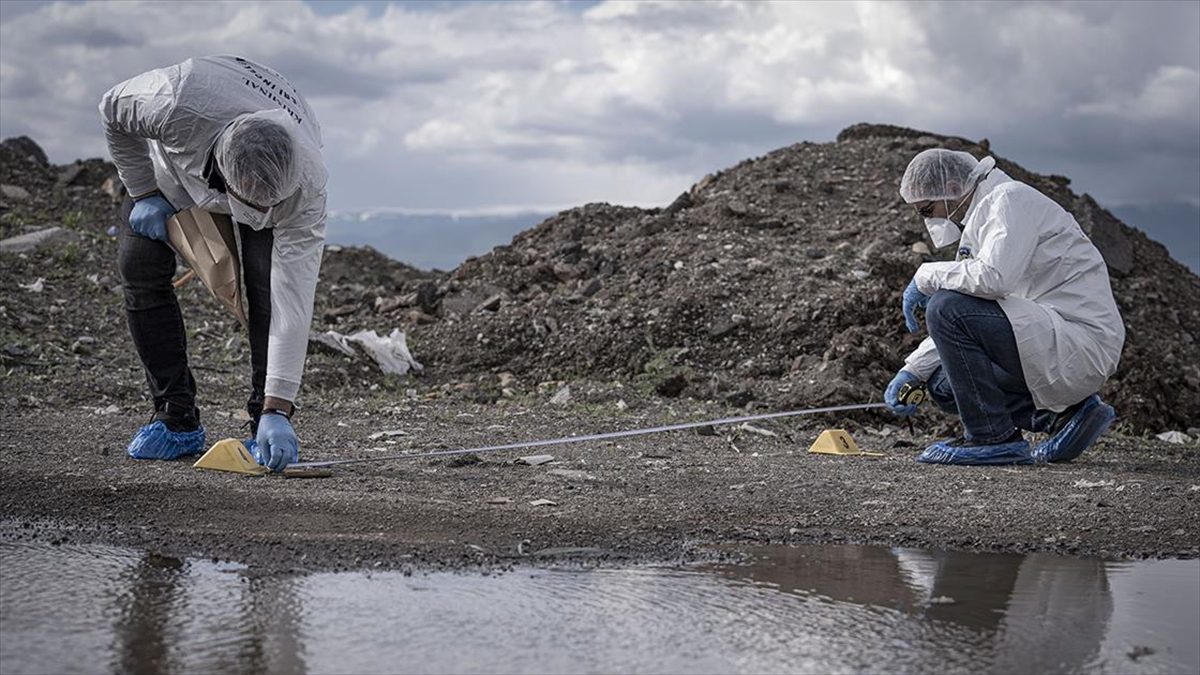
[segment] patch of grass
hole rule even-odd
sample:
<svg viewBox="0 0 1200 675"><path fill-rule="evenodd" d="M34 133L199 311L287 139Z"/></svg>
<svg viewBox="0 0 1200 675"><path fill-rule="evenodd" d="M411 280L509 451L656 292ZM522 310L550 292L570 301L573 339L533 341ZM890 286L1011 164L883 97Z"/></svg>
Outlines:
<svg viewBox="0 0 1200 675"><path fill-rule="evenodd" d="M692 369L675 363L676 359L688 350L684 348L653 349L650 357L643 367L642 372L634 377L634 386L641 393L647 395L653 395L657 393L660 385L669 380L681 376L691 381Z"/></svg>
<svg viewBox="0 0 1200 675"><path fill-rule="evenodd" d="M60 264L70 266L80 262L82 251L80 245L73 241L68 243L64 246L56 250L55 257Z"/></svg>
<svg viewBox="0 0 1200 675"><path fill-rule="evenodd" d="M81 210L75 210L67 213L63 216L63 225L68 228L75 229L83 222L84 214Z"/></svg>

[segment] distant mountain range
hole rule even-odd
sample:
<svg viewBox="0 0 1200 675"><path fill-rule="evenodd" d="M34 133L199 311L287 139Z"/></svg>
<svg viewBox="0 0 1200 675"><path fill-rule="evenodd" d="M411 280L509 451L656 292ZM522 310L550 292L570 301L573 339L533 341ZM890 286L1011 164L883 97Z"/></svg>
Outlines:
<svg viewBox="0 0 1200 675"><path fill-rule="evenodd" d="M353 245L368 245L394 259L422 269L452 270L470 256L483 255L496 246L510 243L514 235L534 226L559 211L552 209L499 209L469 212L422 211L398 209L376 209L352 212L331 212L327 222L327 240L330 244Z"/></svg>
<svg viewBox="0 0 1200 675"><path fill-rule="evenodd" d="M485 254L496 246L510 243L513 236L557 213L559 208L500 208L468 212L379 209L331 213L327 225L328 243L346 245L369 245L392 258L423 269L452 270L468 257ZM1166 246L1174 258L1200 275L1200 206L1176 203L1159 205L1118 207L1109 209L1126 223L1139 229Z"/></svg>

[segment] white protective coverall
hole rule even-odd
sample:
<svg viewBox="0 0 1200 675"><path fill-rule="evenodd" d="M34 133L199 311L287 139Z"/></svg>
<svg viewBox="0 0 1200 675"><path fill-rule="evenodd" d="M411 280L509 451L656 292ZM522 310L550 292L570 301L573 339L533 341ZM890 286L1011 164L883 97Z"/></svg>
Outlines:
<svg viewBox="0 0 1200 675"><path fill-rule="evenodd" d="M1117 368L1126 330L1111 291L1105 261L1072 216L1050 198L994 168L979 184L964 220L957 261L921 264L914 277L919 290L927 296L944 289L997 301L1012 325L1025 380L1037 408L1059 412L1098 391ZM932 338L927 337L906 360L905 369L926 381L941 363Z"/></svg>
<svg viewBox="0 0 1200 675"><path fill-rule="evenodd" d="M193 58L177 65L153 70L116 85L105 94L99 106L114 163L129 194L137 198L158 189L177 210L198 207L216 213L230 214L227 195L211 188L202 173L220 132L240 115L281 109L297 126L289 131L299 147L295 148L300 165L299 189L257 223L246 223L255 229L274 228L271 274L271 315L265 395L293 402L300 387L325 234L327 173L319 151L322 145L319 125L309 105L288 81L272 69L233 55Z"/></svg>

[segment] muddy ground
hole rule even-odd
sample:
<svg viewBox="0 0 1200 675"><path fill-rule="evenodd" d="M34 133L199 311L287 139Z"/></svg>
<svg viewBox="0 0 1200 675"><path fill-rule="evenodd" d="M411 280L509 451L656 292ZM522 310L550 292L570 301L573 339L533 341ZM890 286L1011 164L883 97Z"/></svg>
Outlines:
<svg viewBox="0 0 1200 675"><path fill-rule="evenodd" d="M342 467L326 479L257 478L192 469L189 462L132 461L123 451L128 438L145 417L134 405L112 413L82 406L54 410L22 409L6 413L0 431L0 506L6 535L62 542L101 542L142 547L168 554L241 560L264 572L369 568L416 569L507 566L517 562L607 564L690 561L717 557L721 545L842 542L970 550L1143 557L1200 556L1200 448L1111 435L1072 465L988 468L925 466L912 460L930 437L912 437L882 414L862 413L856 421L829 417L757 423L776 437L728 426L709 436L690 431L537 450L555 456L554 463L531 467L510 462L519 452L485 455L478 462L414 460ZM488 404L406 398L402 393L386 392L364 400L312 400L297 421L304 459L361 457L615 430L720 417L731 409L695 401L644 400L621 412L615 405L581 404L554 405L534 397ZM848 426L865 449L887 452L884 458L821 456L805 452L820 429L834 423ZM238 436L237 400L207 399L209 440ZM399 430L402 434L371 439L371 433ZM607 391L610 399L625 400L619 387ZM556 505L532 506L540 498Z"/></svg>
<svg viewBox="0 0 1200 675"><path fill-rule="evenodd" d="M484 456L478 463L420 460L346 467L325 480L254 478L192 470L189 462L137 462L124 455L130 435L150 417L144 380L125 326L113 231L122 192L111 165L98 159L53 166L33 140L20 137L0 144L0 237L47 235L36 247L0 249L0 536L127 544L165 553L239 559L266 571L491 566L542 560L613 564L712 558L726 544L853 542L955 549L1143 557L1200 556L1200 339L1200 278L1169 258L1164 248L1069 189L1068 178L1032 174L1001 158L1003 169L1042 190L1074 213L1107 260L1128 333L1120 370L1102 392L1119 412L1115 432L1071 466L997 468L928 467L911 460L929 441L955 431L952 419L926 411L915 438L884 413L760 424L776 436L726 428L709 437L690 432L551 448L557 462L534 467L508 463L517 453ZM404 330L426 373L417 379L386 375L370 360L310 348L297 424L305 460L491 444L876 399L917 338L901 331L899 293L919 263L934 259L917 218L897 198L894 185L911 155L934 144L988 154L988 143L859 124L828 144L799 143L705 177L663 210L592 204L564 212L450 273L420 271L366 249L326 249L312 331ZM209 441L238 436L247 369L246 336L198 283L179 288ZM825 426L847 426L863 447L888 453L884 458L842 458L805 454ZM1188 432L1190 443L1176 446L1153 439L1162 431ZM550 403L566 383L573 392L565 404Z"/></svg>

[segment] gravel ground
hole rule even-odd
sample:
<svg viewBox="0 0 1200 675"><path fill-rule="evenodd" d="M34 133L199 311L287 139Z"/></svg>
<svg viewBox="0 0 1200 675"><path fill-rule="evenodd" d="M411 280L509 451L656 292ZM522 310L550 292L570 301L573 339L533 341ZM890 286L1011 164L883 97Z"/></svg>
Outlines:
<svg viewBox="0 0 1200 675"><path fill-rule="evenodd" d="M707 436L691 431L538 449L556 459L539 467L513 464L520 451L479 456L480 461L410 460L338 468L332 478L301 480L250 477L191 469L190 462L137 462L124 455L124 444L145 416L129 407L105 414L85 406L51 411L23 409L5 414L0 445L0 510L4 535L64 542L100 542L144 547L167 554L240 560L267 572L293 570L487 568L525 561L606 565L715 559L727 545L844 542L982 551L1047 552L1112 557L1200 556L1200 447L1110 435L1072 465L989 468L924 466L911 460L931 436L914 438L881 415L861 413L857 419L815 418L758 423L774 437L728 425ZM533 397L482 405L454 399L420 400L386 392L369 399L311 400L298 421L304 459L315 460L425 451L714 418L731 413L728 408L687 400L639 402L622 411L608 404L551 405ZM845 425L865 449L886 452L884 458L813 456L805 450L822 427ZM239 434L235 410L239 397L207 401L209 441ZM370 433L396 430L405 434L371 439ZM556 504L532 506L540 498Z"/></svg>

